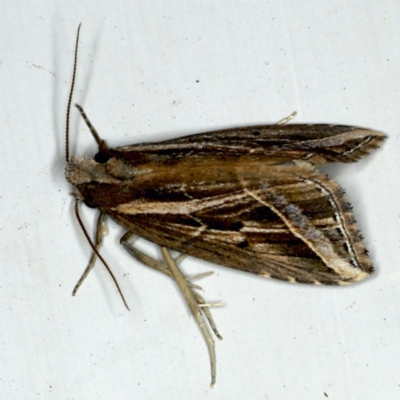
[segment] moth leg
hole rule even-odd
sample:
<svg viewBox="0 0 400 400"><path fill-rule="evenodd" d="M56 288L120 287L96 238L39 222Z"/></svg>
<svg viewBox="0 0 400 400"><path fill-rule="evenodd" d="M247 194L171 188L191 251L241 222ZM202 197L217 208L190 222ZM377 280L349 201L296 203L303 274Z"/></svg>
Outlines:
<svg viewBox="0 0 400 400"><path fill-rule="evenodd" d="M213 339L202 314L202 310L199 306L198 299L194 294L193 291L188 284L185 277L178 267L175 261L165 247L161 247L161 249L165 263L170 270L181 291L185 298L193 316L194 316L205 339L209 350L211 367L211 382L210 387L212 388L216 381L216 367L215 344Z"/></svg>
<svg viewBox="0 0 400 400"><path fill-rule="evenodd" d="M161 247L165 262L158 261L144 253L135 247L128 241L135 236L132 232L128 232L121 238L120 242L131 255L143 264L163 273L176 280L188 304L190 309L196 320L204 336L209 349L211 366L211 372L212 376L211 387L215 385L216 369L215 344L205 323L202 313L203 312L209 323L215 335L222 341L222 337L218 331L209 309L210 306L220 305L222 304L208 304L201 295L194 291L197 286L191 283L182 273L177 266L177 262L181 257L176 260L172 258L167 249ZM193 277L193 279L199 279L213 273L204 273ZM163 254L167 251L167 255Z"/></svg>
<svg viewBox="0 0 400 400"><path fill-rule="evenodd" d="M212 306L221 306L224 304L222 303L206 303L204 299L201 295L194 291L193 292L194 297L195 296L196 300L201 308L201 309L205 315L214 333L219 340L222 340L223 338L219 333L215 323L209 309Z"/></svg>
<svg viewBox="0 0 400 400"><path fill-rule="evenodd" d="M175 259L178 265L180 263L187 257L186 254L181 254Z"/></svg>
<svg viewBox="0 0 400 400"><path fill-rule="evenodd" d="M127 251L131 255L136 259L143 264L160 272L162 272L172 278L172 275L168 267L163 263L158 261L144 253L135 247L129 242L129 241L136 236L131 232L127 232L121 237L120 242Z"/></svg>
<svg viewBox="0 0 400 400"><path fill-rule="evenodd" d="M212 271L208 271L208 272L197 274L186 278L190 281L198 280L203 278L214 274L214 272ZM180 258L179 256L176 260L177 264L178 263L180 262Z"/></svg>
<svg viewBox="0 0 400 400"><path fill-rule="evenodd" d="M283 119L276 123L276 125L283 125L287 123L294 118L297 114L297 112L295 111L287 117Z"/></svg>
<svg viewBox="0 0 400 400"><path fill-rule="evenodd" d="M194 284L193 283L194 280L198 280L211 275L215 273L212 271L208 271L208 272L196 274L192 276L186 276L186 279L190 285L194 288L199 290L203 290L202 287L199 286ZM180 254L175 260L175 261L178 265L188 256L185 254Z"/></svg>
<svg viewBox="0 0 400 400"><path fill-rule="evenodd" d="M159 261L158 261L142 252L131 244L130 241L135 235L131 232L126 232L120 240L120 242L128 252L131 255L136 259L143 264L160 272L164 273L172 278L172 274L165 264ZM211 271L207 272L194 275L195 276L186 277L188 284L195 289L202 290L200 286L193 284L192 281L200 279L211 275L214 273ZM175 260L178 265L187 256L184 254L180 254Z"/></svg>
<svg viewBox="0 0 400 400"><path fill-rule="evenodd" d="M106 233L106 228L104 220L106 214L100 213L97 220L96 233L96 239L94 244L97 251L100 247L102 245L103 239ZM88 265L73 290L72 295L75 296L78 290L86 278L93 267L97 259L97 255L93 251Z"/></svg>
<svg viewBox="0 0 400 400"><path fill-rule="evenodd" d="M160 272L162 272L172 278L174 278L170 270L165 263L158 261L144 253L135 247L129 242L135 235L128 231L120 240L120 242L128 252L130 254L136 259L143 264ZM202 296L192 289L197 289L201 290L201 288L190 281L214 274L212 272L208 272L192 276L194 277L185 278L187 283L190 287L193 295L207 318L214 333L218 339L222 340L222 337L218 331L215 323L209 310L210 306L219 306L223 304L219 303L214 303L212 304L206 303ZM175 264L184 257L179 256L175 261Z"/></svg>

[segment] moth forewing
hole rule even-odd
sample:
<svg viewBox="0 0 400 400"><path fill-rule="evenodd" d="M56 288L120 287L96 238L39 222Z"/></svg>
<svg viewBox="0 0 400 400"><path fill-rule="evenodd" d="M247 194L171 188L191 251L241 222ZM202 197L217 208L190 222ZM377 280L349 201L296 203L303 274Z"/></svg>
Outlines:
<svg viewBox="0 0 400 400"><path fill-rule="evenodd" d="M355 222L351 208L344 198L344 192L337 183L317 171L318 167L329 162L355 162L379 146L386 136L382 133L364 128L338 125L307 124L247 126L197 134L161 142L109 148L90 123L82 108L77 106L99 145L99 152L93 159L77 156L67 157L66 176L77 199L111 217L128 231L120 241L132 255L143 263L164 273L177 281L208 343L211 357L212 385L215 381L215 361L213 341L204 322L205 315L214 331L219 336L208 310L200 309L205 302L194 290L194 286L180 273L175 261L170 257L167 249L173 250L232 268L291 282L332 285L348 284L362 280L371 274L373 269ZM155 260L137 250L128 240L136 234L160 246L163 250L164 262ZM93 266L101 241L98 227L95 244L91 244L94 253L87 271Z"/></svg>

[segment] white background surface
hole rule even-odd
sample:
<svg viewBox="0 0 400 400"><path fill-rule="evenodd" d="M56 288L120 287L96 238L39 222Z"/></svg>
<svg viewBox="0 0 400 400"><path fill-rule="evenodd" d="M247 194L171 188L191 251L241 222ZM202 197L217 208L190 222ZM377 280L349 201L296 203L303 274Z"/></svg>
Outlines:
<svg viewBox="0 0 400 400"><path fill-rule="evenodd" d="M0 398L5 399L297 399L400 399L400 266L399 262L400 92L400 5L393 1L186 1L41 1L23 2L2 0L0 19L0 167L1 171L0 216ZM72 289L91 254L72 214L70 188L64 178L64 119L77 23L83 22L76 101L83 105L98 130L111 146L172 138L176 136L234 126L276 122L297 109L296 122L324 122L365 126L386 132L390 137L382 149L358 163L329 169L330 174L346 188L377 272L370 280L345 288L301 286L268 280L189 258L182 264L189 273L213 270L217 273L201 282L208 300L224 300L225 306L212 312L224 340L217 343L217 386L209 390L209 361L205 343L173 282L130 259L118 242L123 230L112 223L102 252L114 271L132 310L126 312L108 275L99 263L74 299ZM72 128L72 153L91 156L97 151L94 141L74 109ZM82 206L86 225L91 228L95 213Z"/></svg>

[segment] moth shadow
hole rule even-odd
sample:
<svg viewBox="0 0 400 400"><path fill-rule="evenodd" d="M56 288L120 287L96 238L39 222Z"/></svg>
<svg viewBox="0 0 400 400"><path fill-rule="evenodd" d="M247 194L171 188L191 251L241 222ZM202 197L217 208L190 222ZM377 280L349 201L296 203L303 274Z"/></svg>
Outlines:
<svg viewBox="0 0 400 400"><path fill-rule="evenodd" d="M329 164L321 169L320 172L327 175L330 179L335 181L342 187L345 192L346 201L350 204L358 227L361 232L363 237L363 241L367 248L373 249L372 243L370 239L373 237L373 229L368 220L368 216L371 212L372 205L377 203L374 199L375 193L366 182L371 182L371 175L367 172L371 167L375 153L355 163L349 164ZM375 264L373 255L370 254L373 264Z"/></svg>

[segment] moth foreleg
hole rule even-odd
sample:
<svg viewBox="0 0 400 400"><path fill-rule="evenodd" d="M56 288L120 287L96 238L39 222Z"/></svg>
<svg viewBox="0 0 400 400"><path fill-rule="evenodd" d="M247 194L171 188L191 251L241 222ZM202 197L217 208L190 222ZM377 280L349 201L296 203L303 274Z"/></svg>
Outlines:
<svg viewBox="0 0 400 400"><path fill-rule="evenodd" d="M287 117L283 119L276 123L276 125L283 125L287 123L294 118L297 114L297 112L295 111Z"/></svg>
<svg viewBox="0 0 400 400"><path fill-rule="evenodd" d="M100 213L97 220L96 229L96 239L94 244L97 251L102 244L104 235L106 234L106 228L104 220L106 214ZM71 295L75 296L79 288L88 275L91 270L94 266L97 259L97 256L95 252L93 252L87 267L86 268L81 277L75 286Z"/></svg>

